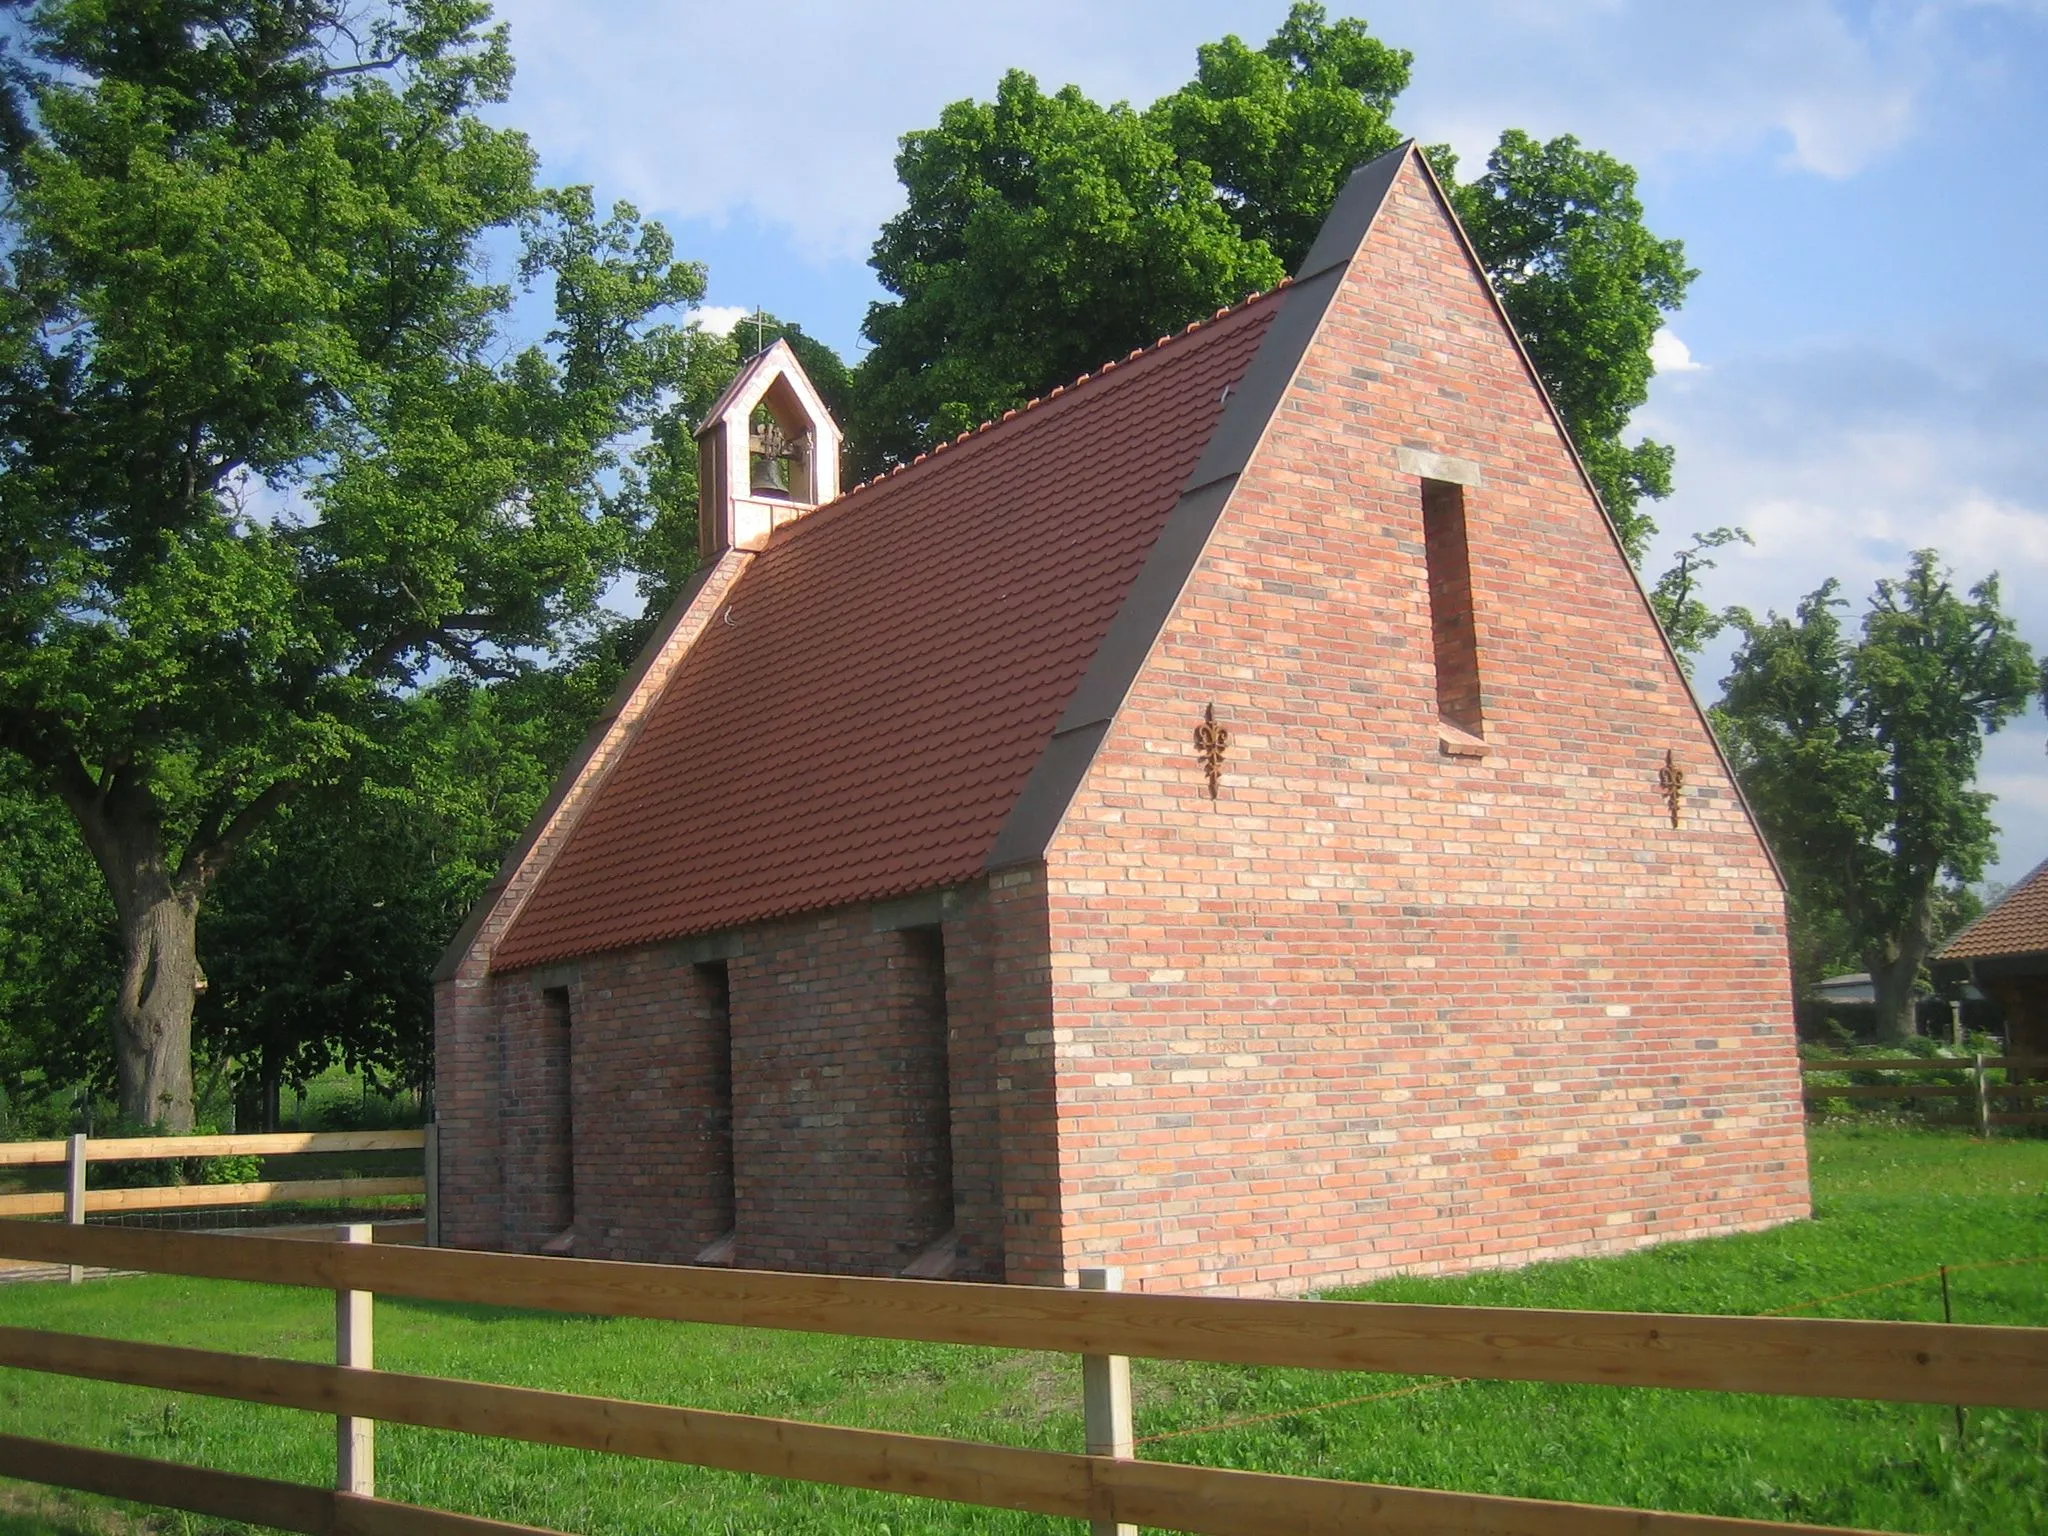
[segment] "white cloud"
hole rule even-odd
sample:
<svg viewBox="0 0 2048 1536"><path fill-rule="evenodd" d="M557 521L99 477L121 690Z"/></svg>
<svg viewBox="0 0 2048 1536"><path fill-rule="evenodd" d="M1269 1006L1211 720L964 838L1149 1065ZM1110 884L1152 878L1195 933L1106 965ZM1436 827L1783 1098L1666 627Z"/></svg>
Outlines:
<svg viewBox="0 0 2048 1536"><path fill-rule="evenodd" d="M1687 344L1667 327L1658 329L1653 338L1649 351L1650 362L1658 375L1700 371L1704 366L1694 360Z"/></svg>
<svg viewBox="0 0 2048 1536"><path fill-rule="evenodd" d="M1859 11L1824 0L1726 0L1715 6L1674 6L1618 0L1565 0L1537 8L1509 0L1488 0L1483 7L1418 6L1374 17L1417 54L1417 80L1405 107L1424 138L1444 138L1470 159L1484 155L1503 126L1522 126L1543 137L1566 131L1639 164L1773 148L1787 166L1828 176L1847 176L1903 141L1913 131L1920 94L1938 70L1949 36L1940 6L1880 5Z"/></svg>
<svg viewBox="0 0 2048 1536"><path fill-rule="evenodd" d="M626 196L655 214L719 221L750 217L782 228L815 260L863 259L878 225L900 202L893 166L899 135L934 123L943 104L964 96L989 97L1006 67L1033 69L1049 89L1074 78L1097 97L1150 99L1192 73L1194 44L1237 27L1264 36L1286 11L1281 2L1254 11L1209 0L1178 9L1160 5L1102 6L1087 0L1043 0L1030 7L963 8L935 0L875 0L852 6L829 0L791 0L771 11L670 0L610 0L603 6L562 4L559 0L500 0L521 72L505 118L530 131L552 174L594 180L604 196Z"/></svg>
<svg viewBox="0 0 2048 1536"><path fill-rule="evenodd" d="M690 322L707 333L723 336L730 334L734 327L752 312L745 306L700 306L690 312Z"/></svg>
<svg viewBox="0 0 2048 1536"><path fill-rule="evenodd" d="M901 201L892 166L900 134L933 124L943 104L968 96L988 100L1006 67L1027 68L1049 89L1072 80L1098 99L1145 103L1191 77L1197 45L1233 31L1257 43L1285 17L1285 0L1137 0L1109 7L1087 0L1042 0L1034 6L965 8L935 0L792 0L771 12L670 0L611 0L599 7L549 0L500 0L522 70L506 118L531 131L553 174L589 179L657 214L722 221L748 217L782 229L815 260L863 259L876 227ZM1653 0L1472 0L1454 7L1423 0L1382 0L1368 9L1376 34L1417 54L1416 78L1399 120L1425 140L1449 140L1470 160L1483 155L1506 125L1548 135L1568 131L1641 164L1777 146L1787 164L1828 176L1848 175L1912 133L1920 93L1958 46L1944 7L1889 0L1863 12L1818 0L1727 0L1713 7L1664 5Z"/></svg>

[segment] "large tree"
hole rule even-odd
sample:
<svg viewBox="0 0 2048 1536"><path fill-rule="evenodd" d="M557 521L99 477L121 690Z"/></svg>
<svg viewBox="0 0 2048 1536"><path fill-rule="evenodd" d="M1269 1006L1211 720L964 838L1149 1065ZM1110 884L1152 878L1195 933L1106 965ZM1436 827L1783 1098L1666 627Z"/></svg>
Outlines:
<svg viewBox="0 0 2048 1536"><path fill-rule="evenodd" d="M667 235L623 206L601 216L586 193L539 188L530 146L482 118L512 75L504 37L473 0L134 0L17 0L19 39L0 101L0 741L69 812L105 881L118 921L122 967L111 1013L121 1108L135 1122L189 1125L196 919L230 859L299 793L350 781L425 672L514 673L565 638L618 567L645 499L607 490L617 442L654 417L682 346L659 312L701 293L701 269L675 261ZM509 258L523 282L552 286L555 322L544 343L514 350L503 336L514 293L489 270Z"/></svg>
<svg viewBox="0 0 2048 1536"><path fill-rule="evenodd" d="M1210 311L1277 282L1285 270L1266 244L1242 237L1202 168L1181 162L1145 119L1123 104L1103 109L1072 86L1048 97L1028 74L1014 70L1003 78L993 103L963 101L944 108L937 128L906 134L896 167L909 195L907 209L886 223L874 247L873 269L899 301L871 306L863 331L874 346L862 363L849 431L854 471L865 474L919 451Z"/></svg>
<svg viewBox="0 0 2048 1536"><path fill-rule="evenodd" d="M1096 105L1071 86L1049 97L1023 72L1006 75L993 103L955 102L933 128L906 135L897 165L908 201L875 243L873 268L893 298L871 306L850 438L862 473L885 466L1272 283L1299 264L1351 169L1401 141L1391 113L1409 78L1411 55L1378 42L1358 20L1330 21L1321 5L1300 3L1261 49L1232 36L1199 49L1196 79L1144 111ZM1642 503L1669 493L1672 457L1666 446L1625 440L1628 418L1646 396L1651 338L1693 279L1679 243L1649 233L1629 167L1566 136L1544 143L1510 131L1475 181L1460 186L1449 150L1430 149L1486 268L1558 404L1631 554L1639 558L1653 526Z"/></svg>
<svg viewBox="0 0 2048 1536"><path fill-rule="evenodd" d="M1897 1042L1914 1034L1913 993L1957 888L1980 879L1996 839L1988 795L1974 788L1984 737L2024 710L2038 683L2031 653L2002 609L1995 576L1961 595L1930 550L1915 553L1905 579L1878 582L1859 637L1845 634L1836 583L1830 581L1802 601L1793 617L1734 615L1744 635L1717 712L1740 778L1790 881L1797 944L1820 954L1830 941L1853 947L1874 980L1879 1036Z"/></svg>

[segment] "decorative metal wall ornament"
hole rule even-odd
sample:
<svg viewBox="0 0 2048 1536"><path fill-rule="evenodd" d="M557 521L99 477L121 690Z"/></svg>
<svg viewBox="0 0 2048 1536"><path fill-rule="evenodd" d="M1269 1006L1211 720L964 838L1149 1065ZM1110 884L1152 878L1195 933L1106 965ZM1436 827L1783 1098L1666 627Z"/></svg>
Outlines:
<svg viewBox="0 0 2048 1536"><path fill-rule="evenodd" d="M1218 798L1223 761L1230 742L1230 733L1227 728L1217 725L1212 702L1205 707L1203 723L1195 729L1194 737L1207 779L1211 800Z"/></svg>
<svg viewBox="0 0 2048 1536"><path fill-rule="evenodd" d="M1682 801L1686 778L1685 769L1676 763L1673 751L1667 748L1665 761L1658 775L1659 789L1669 808L1671 824L1674 829L1680 826Z"/></svg>

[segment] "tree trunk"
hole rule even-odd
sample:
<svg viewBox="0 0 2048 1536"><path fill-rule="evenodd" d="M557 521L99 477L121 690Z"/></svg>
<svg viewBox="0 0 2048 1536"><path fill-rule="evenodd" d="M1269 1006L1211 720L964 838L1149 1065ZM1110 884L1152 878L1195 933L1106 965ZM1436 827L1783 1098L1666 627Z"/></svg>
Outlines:
<svg viewBox="0 0 2048 1536"><path fill-rule="evenodd" d="M1880 1043L1898 1045L1917 1037L1914 990L1921 968L1932 948L1933 896L1931 880L1913 903L1901 932L1890 936L1879 951L1866 955L1875 994L1875 1034Z"/></svg>
<svg viewBox="0 0 2048 1536"><path fill-rule="evenodd" d="M123 974L113 1011L112 1028L121 1109L129 1121L179 1134L191 1130L194 1119L191 1036L198 972L196 949L197 902L173 890L168 880L144 881L145 888L116 903L122 918Z"/></svg>
<svg viewBox="0 0 2048 1536"><path fill-rule="evenodd" d="M118 917L123 947L123 972L111 1019L121 1110L130 1123L181 1133L192 1129L195 1110L190 1041L196 993L204 984L196 953L196 921L204 893L226 860L298 786L295 779L274 780L228 820L225 806L203 816L175 866L168 855L164 813L145 775L131 763L116 764L95 775L75 754L60 754L44 764L104 876Z"/></svg>
<svg viewBox="0 0 2048 1536"><path fill-rule="evenodd" d="M262 1052L260 1075L261 1113L261 1128L266 1134L279 1131L281 1119L281 1062L277 1051L267 1047Z"/></svg>

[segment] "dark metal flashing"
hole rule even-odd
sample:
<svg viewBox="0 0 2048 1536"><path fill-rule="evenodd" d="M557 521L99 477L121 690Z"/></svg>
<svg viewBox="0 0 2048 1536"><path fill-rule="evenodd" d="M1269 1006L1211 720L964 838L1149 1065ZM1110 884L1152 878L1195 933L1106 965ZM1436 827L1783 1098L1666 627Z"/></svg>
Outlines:
<svg viewBox="0 0 2048 1536"><path fill-rule="evenodd" d="M991 850L986 867L993 871L1042 859L1116 714L1162 632L1233 492L1292 383L1337 290L1413 146L1411 142L1353 171L1243 378L1233 387L1224 414L1155 544Z"/></svg>
<svg viewBox="0 0 2048 1536"><path fill-rule="evenodd" d="M1304 282L1329 270L1346 268L1364 242L1383 203L1415 145L1411 139L1354 169L1321 227L1297 275L1296 282Z"/></svg>
<svg viewBox="0 0 2048 1536"><path fill-rule="evenodd" d="M674 600L557 780L544 803L501 864L498 873L471 908L430 974L430 983L453 979L484 924L571 789L577 783L623 709L641 685L656 656L668 642L717 566L715 561L701 566Z"/></svg>
<svg viewBox="0 0 2048 1536"><path fill-rule="evenodd" d="M1055 733L1033 768L988 857L987 868L992 872L1041 859L1111 722L1105 719Z"/></svg>
<svg viewBox="0 0 2048 1536"><path fill-rule="evenodd" d="M1179 597L1186 578L1199 557L1237 482L1234 472L1185 492L1168 518L1055 731L1056 736L1090 724L1106 723L1114 716Z"/></svg>
<svg viewBox="0 0 2048 1536"><path fill-rule="evenodd" d="M745 952L740 933L735 930L726 930L660 945L659 953L678 964L693 965L711 964L738 958Z"/></svg>
<svg viewBox="0 0 2048 1536"><path fill-rule="evenodd" d="M1346 272L1340 265L1290 287L1249 369L1233 390L1222 417L1188 483L1187 492L1240 473L1245 467L1294 377L1310 342Z"/></svg>
<svg viewBox="0 0 2048 1536"><path fill-rule="evenodd" d="M946 920L958 917L966 910L959 887L946 887L920 892L906 897L874 903L870 906L871 931L878 933L910 929L936 927Z"/></svg>

